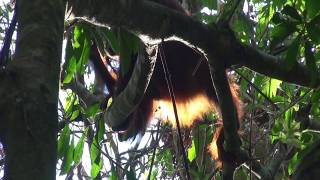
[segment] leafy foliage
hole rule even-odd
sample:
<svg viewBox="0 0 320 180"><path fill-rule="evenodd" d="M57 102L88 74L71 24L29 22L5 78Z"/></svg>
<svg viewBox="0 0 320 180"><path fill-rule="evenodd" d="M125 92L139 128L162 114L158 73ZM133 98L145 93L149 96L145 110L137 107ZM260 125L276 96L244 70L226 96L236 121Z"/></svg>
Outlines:
<svg viewBox="0 0 320 180"><path fill-rule="evenodd" d="M65 54L62 74L59 110L59 122L62 126L59 131L57 153L59 175L71 178L75 175L95 179L107 178L112 180L121 179L170 179L178 178L183 176L184 170L178 138L176 132L166 125L161 125L157 132L152 125L143 137L137 137L126 142L119 142L116 133L105 124L103 117L104 110L96 99L109 102L109 84L105 84L98 75L97 70L92 64L92 45L96 45L101 57L107 57L110 61L104 62L105 68L114 69L122 78L126 76L135 62L134 58L139 48L139 37L135 34L119 27L115 28L100 27L78 20L67 21L65 29L66 33L64 50ZM245 115L243 125L240 130L243 143L243 147L252 159L258 159L262 166L268 166L270 160L277 161L272 156L283 144L289 149L285 155L288 162L282 160L282 166L287 172L279 170L273 176L287 179L296 171L305 155L309 152L312 144L320 139L319 128L320 108L320 89L311 89L291 84L256 73L245 68L239 68L231 73L240 88L240 95L245 105ZM320 55L320 0L254 0L252 1L240 1L229 23L237 38L243 43L251 46L274 56L285 63L282 69L289 71L300 65L306 65L307 71L312 77L310 86L313 86L319 73ZM219 122L219 118L214 114L208 114L200 124L196 124L191 130L183 130L183 141L187 151L188 162L192 179L209 179L213 178L221 179L221 174L215 167L215 163L210 157L207 147ZM209 25L215 23L230 4L214 0L191 0L199 5L199 11L191 13L194 19ZM0 9L0 39L3 40L12 9L6 5ZM248 179L250 175L250 161L238 169L234 175L235 179ZM84 91L97 98L91 99ZM189 1L182 0L187 5ZM298 79L303 77L293 77ZM121 59L120 63L117 58Z"/></svg>
<svg viewBox="0 0 320 180"><path fill-rule="evenodd" d="M80 96L70 93L67 97L69 105L65 106L65 113L73 127L77 124L76 119L83 114L85 119L80 125L83 132L79 134L73 132L65 125L60 134L58 152L62 162L61 173L67 173L72 171L71 165L80 166L83 160L84 147L88 142L91 166L90 176L98 179L105 176L111 179L137 179L149 177L151 179L176 177L181 175L183 166L180 159L178 141L174 131L168 130L166 126L160 128L160 142L156 143L152 129L141 139L136 139L131 142L123 143L118 142L113 131L105 126L100 116L99 105L95 104L85 108ZM304 107L311 105L311 110L306 113L315 120L320 117L319 102L320 92L290 84L242 68L237 70L236 80L240 86L241 97L246 104L245 127L242 131L243 147L250 149L251 157L263 157L260 162L265 165L270 158L268 154L274 147L283 144L297 149L289 162L283 164L287 169L288 173L278 172L275 176L284 178L293 173L301 160L304 150L311 144L319 138L319 134L306 130L299 114L304 111ZM268 52L284 60L286 65L282 68L289 70L293 69L300 64L306 64L312 77L316 76L319 68L320 16L319 2L315 0L305 1L288 1L280 0L274 1L256 0L249 3L240 3L231 20L231 25L238 38L244 43ZM120 76L125 76L132 64L132 55L138 51L138 37L122 29L109 29L80 23L78 25L69 29L71 37L68 41L66 49L66 75L63 82L69 84L78 74L91 76L88 69L92 68L88 63L90 41L96 43L102 55L115 54L121 55ZM193 179L210 179L211 177L220 178L220 174L214 171L214 163L209 157L207 146L211 141L215 126L211 123L216 121L217 117L209 114L206 118L210 123L196 126L190 131L185 130L185 142L190 168L190 173ZM220 4L211 0L202 0L199 4L204 8L209 9L212 13L194 12L194 18L207 24L214 23L220 16L213 11L223 11L228 4ZM250 170L243 166L235 173L235 178L240 179L249 178ZM94 83L88 88L92 93L99 84ZM73 154L73 159L69 161L71 150ZM74 139L79 141L74 147ZM152 154L155 147L157 153ZM100 50L108 51L106 54ZM267 147L266 149L259 146Z"/></svg>

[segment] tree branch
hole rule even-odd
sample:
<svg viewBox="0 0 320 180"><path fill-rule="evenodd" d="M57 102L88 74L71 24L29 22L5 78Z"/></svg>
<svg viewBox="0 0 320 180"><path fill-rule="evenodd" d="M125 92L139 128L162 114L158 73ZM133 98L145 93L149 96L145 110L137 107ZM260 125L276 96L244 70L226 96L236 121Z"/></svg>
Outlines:
<svg viewBox="0 0 320 180"><path fill-rule="evenodd" d="M156 59L157 55L155 46L147 48L147 53L144 49L142 53L139 53L137 61L134 69L133 74L126 87L114 100L110 107L108 108L107 112L104 117L107 122L111 127L116 128L123 125L125 123L126 119L130 113L134 110L141 101L148 85L152 74Z"/></svg>
<svg viewBox="0 0 320 180"><path fill-rule="evenodd" d="M176 11L172 10L153 2L145 0L134 1L121 0L107 0L103 1L95 0L71 0L70 2L73 6L73 11L77 17L95 24L103 26L114 26L124 28L140 35L146 35L152 39L168 38L174 36L183 40L203 50L206 55L210 54L214 56L226 66L235 65L243 65L255 71L277 79L304 86L312 87L316 87L320 85L320 75L313 79L315 83L311 84L311 76L306 66L297 63L292 69L287 69L284 63L284 59L280 59L241 43L236 39L231 31L220 28L216 24L206 25Z"/></svg>

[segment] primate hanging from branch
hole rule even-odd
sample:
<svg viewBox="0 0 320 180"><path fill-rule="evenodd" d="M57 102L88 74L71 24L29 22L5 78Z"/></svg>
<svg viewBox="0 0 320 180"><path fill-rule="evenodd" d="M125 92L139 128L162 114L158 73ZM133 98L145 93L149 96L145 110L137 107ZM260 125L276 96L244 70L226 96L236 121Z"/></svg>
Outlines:
<svg viewBox="0 0 320 180"><path fill-rule="evenodd" d="M161 43L161 48L158 49L158 53L152 50L147 54L138 56L137 61L125 77L118 76L117 83L118 87L114 94L114 101L105 114L105 120L113 129L119 132L124 139L135 136L136 134L144 132L149 122L155 118L163 120L170 123L175 128L176 124L172 103L176 103L180 126L187 128L191 127L196 121L201 121L206 113L214 111L221 116L219 105L222 100L217 98L216 91L217 87L213 86L212 80L207 59L201 52L179 41L169 40ZM222 127L217 127L213 140L210 146L212 157L217 160L228 161L233 164L235 163L232 157L227 157L230 155L224 151L223 142L224 144L224 133L221 133ZM229 85L232 96L233 102L236 108L236 113L237 119L241 120L243 115L242 104L237 92L238 90L237 86L226 79L221 81L225 81ZM166 61L172 83L172 87L176 102L172 102L168 89L168 84L166 83L164 70L161 64L161 57ZM167 0L159 3L176 10L186 15L189 15L175 0ZM123 105L119 99L126 102L126 107L119 107L118 103ZM238 121L237 130L241 124ZM224 72L222 76L226 75L224 68ZM137 89L137 87L141 88L142 83L142 89ZM163 57L160 56L162 52Z"/></svg>

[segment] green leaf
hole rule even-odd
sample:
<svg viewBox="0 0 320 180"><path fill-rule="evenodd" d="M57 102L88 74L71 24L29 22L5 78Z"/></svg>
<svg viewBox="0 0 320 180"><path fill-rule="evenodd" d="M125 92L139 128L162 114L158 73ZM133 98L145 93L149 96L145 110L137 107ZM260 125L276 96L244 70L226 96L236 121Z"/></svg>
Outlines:
<svg viewBox="0 0 320 180"><path fill-rule="evenodd" d="M299 53L300 40L300 36L298 36L291 44L288 49L285 60L286 62L286 66L287 70L288 70L292 69L296 64L297 66L297 57Z"/></svg>
<svg viewBox="0 0 320 180"><path fill-rule="evenodd" d="M317 91L314 91L311 97L311 101L314 105L314 103L318 103L320 99L320 90L315 90Z"/></svg>
<svg viewBox="0 0 320 180"><path fill-rule="evenodd" d="M312 18L318 14L320 9L320 1L318 0L306 0L306 6L305 4L307 12L307 13L310 19L311 18Z"/></svg>
<svg viewBox="0 0 320 180"><path fill-rule="evenodd" d="M271 20L274 24L279 24L283 22L284 22L283 18L282 18L280 13L278 12L276 12L273 16Z"/></svg>
<svg viewBox="0 0 320 180"><path fill-rule="evenodd" d="M86 32L83 32L82 43L81 55L79 59L79 63L76 65L80 66L77 68L79 69L81 74L83 74L85 71L86 65L89 59L91 47L90 40L89 41L88 36Z"/></svg>
<svg viewBox="0 0 320 180"><path fill-rule="evenodd" d="M93 178L93 179L98 175L100 171L102 166L101 167L102 161L99 161L99 164L94 163L92 164L91 165L91 178Z"/></svg>
<svg viewBox="0 0 320 180"><path fill-rule="evenodd" d="M282 81L275 79L270 79L269 83L266 84L262 90L262 92L266 94L267 96L272 98L273 97L275 96L278 88L282 82Z"/></svg>
<svg viewBox="0 0 320 180"><path fill-rule="evenodd" d="M71 117L70 116L70 121L72 121L78 117L80 113L80 110L75 110L74 112L73 110Z"/></svg>
<svg viewBox="0 0 320 180"><path fill-rule="evenodd" d="M202 3L203 1L203 6L205 7L209 7L207 8L211 9L217 10L217 1L215 0L203 0Z"/></svg>
<svg viewBox="0 0 320 180"><path fill-rule="evenodd" d="M127 180L137 180L135 174L135 172L131 167L129 172L128 170L126 173Z"/></svg>
<svg viewBox="0 0 320 180"><path fill-rule="evenodd" d="M299 14L296 8L295 8L291 6L287 5L283 8L282 13L287 15L295 19L300 22L302 21L302 18Z"/></svg>
<svg viewBox="0 0 320 180"><path fill-rule="evenodd" d="M86 134L87 136L88 128L86 128L86 129L83 133L78 142L74 150L74 161L77 166L80 162L82 157L84 145Z"/></svg>
<svg viewBox="0 0 320 180"><path fill-rule="evenodd" d="M94 178L97 176L100 171L102 167L101 154L100 146L97 139L97 134L96 134L90 147L90 151L91 167L91 177Z"/></svg>
<svg viewBox="0 0 320 180"><path fill-rule="evenodd" d="M278 44L282 42L290 35L297 30L296 25L294 23L288 22L284 22L275 26L272 30L272 40L270 44L270 49L274 49Z"/></svg>
<svg viewBox="0 0 320 180"><path fill-rule="evenodd" d="M120 59L121 57L120 66L121 68L120 71L121 78L122 77L129 72L130 72L130 68L134 66L131 64L135 61L133 61L133 57L138 51L138 44L139 40L138 37L132 34L127 31L123 30L121 30L120 33Z"/></svg>
<svg viewBox="0 0 320 180"><path fill-rule="evenodd" d="M100 110L100 105L101 104L98 103L94 104L88 107L85 111L86 116L89 117L94 117Z"/></svg>
<svg viewBox="0 0 320 180"><path fill-rule="evenodd" d="M71 132L68 125L66 125L63 129L60 135L58 142L58 156L57 154L58 159L62 158L65 154L67 151L70 139L70 136Z"/></svg>
<svg viewBox="0 0 320 180"><path fill-rule="evenodd" d="M111 170L110 180L118 180L118 176L116 171L113 167Z"/></svg>
<svg viewBox="0 0 320 180"><path fill-rule="evenodd" d="M103 140L103 136L105 132L105 122L103 118L100 118L98 121L97 132L96 136L98 137L96 137L99 143L100 142Z"/></svg>
<svg viewBox="0 0 320 180"><path fill-rule="evenodd" d="M306 42L305 45L305 52L306 64L308 68L309 72L311 76L311 81L310 85L312 86L315 85L318 74L317 66L316 65L316 61L314 55L314 53L312 51L312 44L311 46L310 42Z"/></svg>
<svg viewBox="0 0 320 180"><path fill-rule="evenodd" d="M106 30L105 33L106 36L112 49L114 50L116 54L119 54L120 52L120 46L116 36L111 30Z"/></svg>
<svg viewBox="0 0 320 180"><path fill-rule="evenodd" d="M150 179L152 180L156 180L157 178L158 173L158 169L156 169L152 171Z"/></svg>
<svg viewBox="0 0 320 180"><path fill-rule="evenodd" d="M288 167L288 171L289 175L292 175L294 171L294 167L298 164L299 161L297 157L298 157L297 154L298 156L298 151L292 158L289 162Z"/></svg>
<svg viewBox="0 0 320 180"><path fill-rule="evenodd" d="M73 76L77 69L76 70L77 65L77 61L75 57L73 55L69 61L68 60L68 65L66 70L67 72L67 73L63 81L64 84L70 83L73 78Z"/></svg>
<svg viewBox="0 0 320 180"><path fill-rule="evenodd" d="M73 78L73 74L69 73L67 74L66 74L65 78L64 76L63 84L67 84L71 82Z"/></svg>
<svg viewBox="0 0 320 180"><path fill-rule="evenodd" d="M320 42L320 15L318 15L314 18L308 23L306 25L307 30L309 38L316 44L319 44Z"/></svg>
<svg viewBox="0 0 320 180"><path fill-rule="evenodd" d="M91 161L93 164L100 155L100 147L96 139L97 138L94 138L92 143L90 147L90 155Z"/></svg>
<svg viewBox="0 0 320 180"><path fill-rule="evenodd" d="M64 157L62 163L61 172L60 174L62 175L68 173L70 171L73 161L74 144L74 137L72 136L71 144L70 145L68 149L67 148L67 152Z"/></svg>
<svg viewBox="0 0 320 180"><path fill-rule="evenodd" d="M79 48L80 47L79 38L81 35L81 28L79 26L75 26L73 33L74 37L73 35L73 47L75 48Z"/></svg>
<svg viewBox="0 0 320 180"><path fill-rule="evenodd" d="M196 150L194 141L192 139L192 144L190 148L188 150L188 158L191 163L196 157Z"/></svg>

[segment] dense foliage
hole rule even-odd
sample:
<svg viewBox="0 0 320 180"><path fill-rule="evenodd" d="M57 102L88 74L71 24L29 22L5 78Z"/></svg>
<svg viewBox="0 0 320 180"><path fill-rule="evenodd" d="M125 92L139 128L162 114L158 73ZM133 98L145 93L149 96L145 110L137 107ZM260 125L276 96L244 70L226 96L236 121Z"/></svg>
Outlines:
<svg viewBox="0 0 320 180"><path fill-rule="evenodd" d="M231 66L229 74L239 86L240 96L244 104L245 115L239 132L242 142L241 148L248 154L249 159L237 167L234 175L235 179L259 178L264 171L264 178L272 177L282 179L301 176L308 172L313 172L319 162L320 120L320 92L319 88L320 40L320 0L260 0L223 2L212 0L182 0L183 7L188 10L194 20L210 26L227 21L239 42L258 50L266 56L271 56L279 60L278 67L271 67L266 64L266 69L256 72L254 68L235 65ZM177 131L164 123L152 123L145 134L121 143L117 135L105 122L103 115L112 102L111 86L94 65L94 58L106 58L109 67L122 76L127 73L134 62L133 54L139 52L140 35L136 29L125 28L121 25L108 27L94 24L66 13L65 22L62 68L61 73L58 112L59 117L57 155L57 177L69 179L148 179L184 179L186 174ZM203 123L198 123L190 129L183 129L182 133L184 146L186 150L190 176L194 179L222 179L222 174L211 158L207 148L218 122L216 114L207 114ZM4 48L10 21L11 6L6 4L0 8L0 37ZM305 67L309 77L296 76L292 73L284 73L301 66ZM6 61L1 60L1 67L10 62L11 56L16 51L12 48L7 53ZM0 148L0 171L4 171L5 156ZM279 76L285 78L274 79L273 70L284 70ZM258 58L255 63L260 63Z"/></svg>

